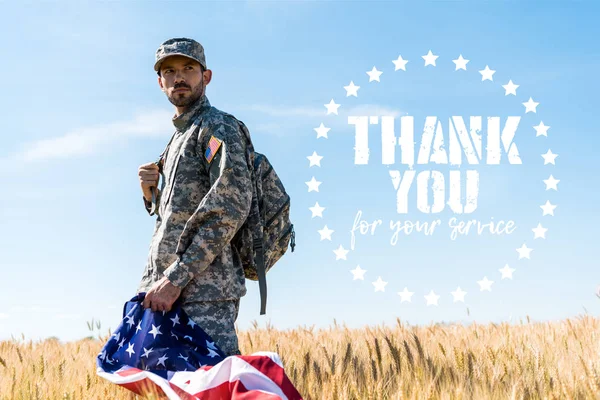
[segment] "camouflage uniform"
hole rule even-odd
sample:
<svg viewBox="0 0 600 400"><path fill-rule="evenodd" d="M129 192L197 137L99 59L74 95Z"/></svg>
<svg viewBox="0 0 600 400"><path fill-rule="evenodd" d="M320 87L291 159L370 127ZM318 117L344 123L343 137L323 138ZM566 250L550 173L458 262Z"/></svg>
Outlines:
<svg viewBox="0 0 600 400"><path fill-rule="evenodd" d="M205 94L182 114L172 119L176 130L164 157L163 170L165 178L158 192L157 218L146 267L138 291L146 292L165 275L175 286L182 287L182 309L213 338L223 351L229 354L240 354L234 324L238 314L240 297L246 294L245 278L240 256L230 242L247 217L250 210L252 195L251 174L246 140L236 118L211 106ZM208 150L209 144L219 144L220 162L216 162ZM150 204L144 199L145 206L151 216Z"/></svg>

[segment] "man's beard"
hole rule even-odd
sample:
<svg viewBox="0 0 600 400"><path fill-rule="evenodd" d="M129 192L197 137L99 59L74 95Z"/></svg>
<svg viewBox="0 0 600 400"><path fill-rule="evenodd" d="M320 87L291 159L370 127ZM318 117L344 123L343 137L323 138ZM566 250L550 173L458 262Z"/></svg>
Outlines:
<svg viewBox="0 0 600 400"><path fill-rule="evenodd" d="M200 83L195 87L191 88L191 94L188 92L182 92L188 94L186 97L180 97L180 93L173 93L169 96L167 96L170 102L174 105L178 107L186 107L194 103L203 95L204 87L204 82L203 78ZM176 89L182 88L187 86L181 86Z"/></svg>

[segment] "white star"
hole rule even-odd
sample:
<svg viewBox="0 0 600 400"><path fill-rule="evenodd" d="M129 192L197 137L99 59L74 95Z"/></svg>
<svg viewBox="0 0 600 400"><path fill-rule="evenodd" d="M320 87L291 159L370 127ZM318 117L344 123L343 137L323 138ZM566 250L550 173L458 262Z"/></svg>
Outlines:
<svg viewBox="0 0 600 400"><path fill-rule="evenodd" d="M516 249L516 250L519 254L519 259L525 258L530 259L530 254L533 249L527 247L525 243L524 243L521 248Z"/></svg>
<svg viewBox="0 0 600 400"><path fill-rule="evenodd" d="M136 328L136 332L142 330L141 325L141 320L140 320Z"/></svg>
<svg viewBox="0 0 600 400"><path fill-rule="evenodd" d="M373 81L377 81L380 82L380 76L382 73L382 71L378 71L374 65L373 70L365 72L369 75L369 82Z"/></svg>
<svg viewBox="0 0 600 400"><path fill-rule="evenodd" d="M174 337L175 337L175 339L179 340L179 337L173 332L171 332L171 336Z"/></svg>
<svg viewBox="0 0 600 400"><path fill-rule="evenodd" d="M173 323L173 327L177 325L178 323L179 325L179 318L177 314L176 313L175 317L170 319Z"/></svg>
<svg viewBox="0 0 600 400"><path fill-rule="evenodd" d="M493 81L493 75L496 71L489 68L487 64L484 70L480 70L479 72L482 76L482 81L488 80Z"/></svg>
<svg viewBox="0 0 600 400"><path fill-rule="evenodd" d="M165 355L164 355L158 359L158 361L157 366L162 364L162 365L166 367L165 363L164 362L169 359L168 358L165 353Z"/></svg>
<svg viewBox="0 0 600 400"><path fill-rule="evenodd" d="M187 362L189 357L184 357L183 355L179 354L178 358L180 358L186 361Z"/></svg>
<svg viewBox="0 0 600 400"><path fill-rule="evenodd" d="M484 277L484 279L480 281L476 282L480 285L480 291L485 291L483 290L490 291L491 291L491 286L494 282L495 281L491 281L486 277Z"/></svg>
<svg viewBox="0 0 600 400"><path fill-rule="evenodd" d="M120 338L120 333L118 332L115 334L113 334L113 338L114 337L116 342L118 342Z"/></svg>
<svg viewBox="0 0 600 400"><path fill-rule="evenodd" d="M150 348L148 351L145 347L144 349L143 347L144 353L141 357L146 357L147 359L149 355L153 350L153 348Z"/></svg>
<svg viewBox="0 0 600 400"><path fill-rule="evenodd" d="M332 251L334 252L336 256L336 260L342 259L346 260L347 259L346 256L349 251L350 250L345 250L341 244L338 249Z"/></svg>
<svg viewBox="0 0 600 400"><path fill-rule="evenodd" d="M394 63L395 67L395 71L401 69L405 71L406 71L406 65L408 61L409 60L403 60L403 59L401 55L399 55L397 60L393 60L392 62Z"/></svg>
<svg viewBox="0 0 600 400"><path fill-rule="evenodd" d="M531 112L537 113L536 110L536 108L539 104L539 102L534 102L532 98L530 97L531 98L527 101L528 102L522 103L526 108L526 113Z"/></svg>
<svg viewBox="0 0 600 400"><path fill-rule="evenodd" d="M309 209L312 213L311 219L312 218L314 218L316 216L323 217L322 213L325 208L319 206L318 202L316 202L314 207L309 207Z"/></svg>
<svg viewBox="0 0 600 400"><path fill-rule="evenodd" d="M157 328L153 323L152 326L152 330L148 333L151 334L156 338L157 335L161 335L162 334L159 329L160 329L161 325L160 324Z"/></svg>
<svg viewBox="0 0 600 400"><path fill-rule="evenodd" d="M372 282L375 288L375 292L380 291L385 291L385 286L386 286L388 282L383 281L379 276L378 279L374 282Z"/></svg>
<svg viewBox="0 0 600 400"><path fill-rule="evenodd" d="M119 349L124 346L125 338L122 338L121 342L119 344Z"/></svg>
<svg viewBox="0 0 600 400"><path fill-rule="evenodd" d="M361 269L359 265L357 265L357 266L354 270L350 270L350 271L353 275L353 280L358 280L356 279L364 280L364 275L366 271L366 270Z"/></svg>
<svg viewBox="0 0 600 400"><path fill-rule="evenodd" d="M332 98L329 104L324 104L324 105L327 109L327 115L328 115L332 113L338 115L338 109L340 106L340 104L336 104Z"/></svg>
<svg viewBox="0 0 600 400"><path fill-rule="evenodd" d="M543 228L539 222L537 227L532 229L532 230L534 233L534 239L541 238L545 239L545 233L546 233L548 229L547 228Z"/></svg>
<svg viewBox="0 0 600 400"><path fill-rule="evenodd" d="M509 80L509 83L506 85L502 85L502 86L505 90L505 96L510 94L515 95L516 95L516 89L521 85L517 85L512 82L512 80Z"/></svg>
<svg viewBox="0 0 600 400"><path fill-rule="evenodd" d="M440 56L436 56L432 54L431 50L429 50L428 54L422 57L425 61L425 65L423 66L431 65L436 66L436 59Z"/></svg>
<svg viewBox="0 0 600 400"><path fill-rule="evenodd" d="M212 358L216 357L214 356L219 356L219 354L214 350L209 348L208 351L210 352L206 355L209 356Z"/></svg>
<svg viewBox="0 0 600 400"><path fill-rule="evenodd" d="M129 343L126 351L128 354L129 352L130 358L132 354L135 354L133 347L133 343Z"/></svg>
<svg viewBox="0 0 600 400"><path fill-rule="evenodd" d="M541 135L548 137L547 132L550 127L551 126L545 126L542 120L539 125L533 127L536 131L536 137L541 136L543 136Z"/></svg>
<svg viewBox="0 0 600 400"><path fill-rule="evenodd" d="M324 156L320 156L315 152L317 151L313 151L313 153L311 156L307 156L307 158L310 162L309 168L315 165L321 167L320 162L323 157Z"/></svg>
<svg viewBox="0 0 600 400"><path fill-rule="evenodd" d="M188 324L186 325L191 326L192 330L197 324L190 318L188 318Z"/></svg>
<svg viewBox="0 0 600 400"><path fill-rule="evenodd" d="M543 180L546 186L546 190L552 189L557 191L558 190L557 185L560 181L560 180L555 179L551 174L550 176L547 180Z"/></svg>
<svg viewBox="0 0 600 400"><path fill-rule="evenodd" d="M409 291L408 290L406 286L402 292L398 292L398 295L401 296L401 303L406 301L407 302L411 302L411 298L414 293Z"/></svg>
<svg viewBox="0 0 600 400"><path fill-rule="evenodd" d="M215 346L215 342L210 342L207 340L206 339L206 344L207 348L215 350L217 350L217 347Z"/></svg>
<svg viewBox="0 0 600 400"><path fill-rule="evenodd" d="M435 294L433 290L431 290L429 294L425 296L424 296L427 302L427 306L432 305L438 305L438 300L440 297L440 296Z"/></svg>
<svg viewBox="0 0 600 400"><path fill-rule="evenodd" d="M164 315L168 312L164 310L162 312L162 316L166 316Z"/></svg>
<svg viewBox="0 0 600 400"><path fill-rule="evenodd" d="M313 128L317 133L317 139L321 137L323 137L328 138L327 134L331 128L326 128L322 122L318 128Z"/></svg>
<svg viewBox="0 0 600 400"><path fill-rule="evenodd" d="M458 59L452 61L456 64L455 70L457 70L461 69L466 70L466 64L471 60L467 60L462 57L462 54L461 54Z"/></svg>
<svg viewBox="0 0 600 400"><path fill-rule="evenodd" d="M103 350L99 355L100 359L104 361L106 358L107 354L105 350Z"/></svg>
<svg viewBox="0 0 600 400"><path fill-rule="evenodd" d="M331 241L332 240L331 235L334 231L335 230L328 229L327 225L325 225L325 226L322 230L318 230L319 233L321 237L320 239L321 241L327 239Z"/></svg>
<svg viewBox="0 0 600 400"><path fill-rule="evenodd" d="M453 302L457 302L459 301L464 303L464 298L467 293L468 292L463 291L459 286L456 290L456 291L450 293L452 294L454 299Z"/></svg>
<svg viewBox="0 0 600 400"><path fill-rule="evenodd" d="M354 84L352 80L348 86L344 86L344 88L346 91L347 92L346 97L352 96L357 97L357 92L360 87L355 85Z"/></svg>
<svg viewBox="0 0 600 400"><path fill-rule="evenodd" d="M547 202L543 205L539 207L542 208L543 212L543 216L548 215L554 216L554 209L558 206L556 205L552 205L547 199Z"/></svg>
<svg viewBox="0 0 600 400"><path fill-rule="evenodd" d="M507 263L502 269L499 269L499 270L502 274L502 279L509 278L507 279L512 279L512 273L516 270L512 268L511 269Z"/></svg>
<svg viewBox="0 0 600 400"><path fill-rule="evenodd" d="M314 191L319 192L318 188L319 186L322 182L316 181L315 177L313 176L311 180L312 181L305 182L308 186L308 192Z"/></svg>
<svg viewBox="0 0 600 400"><path fill-rule="evenodd" d="M546 154L544 154L540 155L544 158L544 165L551 163L551 164L555 165L555 160L558 155L551 152L551 150L549 149Z"/></svg>
<svg viewBox="0 0 600 400"><path fill-rule="evenodd" d="M131 327L131 326L135 325L134 318L133 316L127 316L125 317L129 320L126 323L130 325L130 329Z"/></svg>

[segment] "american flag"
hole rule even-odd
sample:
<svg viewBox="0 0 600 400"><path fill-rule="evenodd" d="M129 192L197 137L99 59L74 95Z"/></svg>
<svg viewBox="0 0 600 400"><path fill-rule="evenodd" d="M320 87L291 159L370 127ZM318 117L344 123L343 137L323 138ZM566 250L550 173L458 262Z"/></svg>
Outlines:
<svg viewBox="0 0 600 400"><path fill-rule="evenodd" d="M286 375L280 357L275 352L259 352L248 355L236 355L227 357L205 331L186 315L177 300L169 312L153 312L142 305L145 293L140 293L125 304L123 312L124 318L96 358L98 375L112 382L141 395L153 392L172 400L212 399L265 400L283 399L302 400L301 396Z"/></svg>

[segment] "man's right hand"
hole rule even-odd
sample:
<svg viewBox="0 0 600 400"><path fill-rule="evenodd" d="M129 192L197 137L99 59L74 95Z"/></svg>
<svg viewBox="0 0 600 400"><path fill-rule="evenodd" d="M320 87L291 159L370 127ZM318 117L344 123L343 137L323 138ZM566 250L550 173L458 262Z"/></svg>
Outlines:
<svg viewBox="0 0 600 400"><path fill-rule="evenodd" d="M152 194L151 187L157 188L158 184L159 174L159 167L154 163L149 163L140 166L138 170L138 175L140 179L141 188L143 193L144 198L148 201L152 201Z"/></svg>

